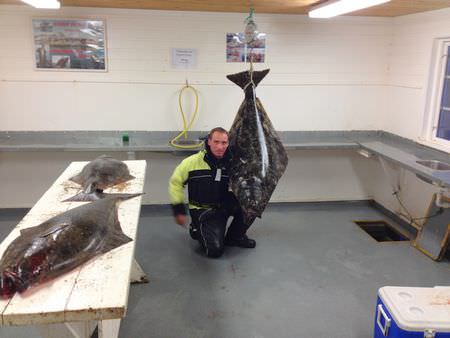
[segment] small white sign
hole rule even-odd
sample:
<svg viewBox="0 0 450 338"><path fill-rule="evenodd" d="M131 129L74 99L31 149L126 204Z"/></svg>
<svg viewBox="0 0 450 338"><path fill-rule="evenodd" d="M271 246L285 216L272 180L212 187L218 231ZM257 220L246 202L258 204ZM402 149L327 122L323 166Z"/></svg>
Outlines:
<svg viewBox="0 0 450 338"><path fill-rule="evenodd" d="M197 50L195 49L191 49L173 48L172 51L172 67L178 69L191 69L196 67L197 63Z"/></svg>

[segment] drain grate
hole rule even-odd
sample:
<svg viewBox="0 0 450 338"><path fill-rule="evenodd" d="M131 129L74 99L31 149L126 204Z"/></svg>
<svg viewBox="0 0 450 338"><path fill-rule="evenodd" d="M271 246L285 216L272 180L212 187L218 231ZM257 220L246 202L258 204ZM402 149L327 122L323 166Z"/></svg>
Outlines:
<svg viewBox="0 0 450 338"><path fill-rule="evenodd" d="M355 225L356 224L378 242L397 241L409 241L409 239L396 230L396 229L386 222L382 220L377 221L354 221Z"/></svg>

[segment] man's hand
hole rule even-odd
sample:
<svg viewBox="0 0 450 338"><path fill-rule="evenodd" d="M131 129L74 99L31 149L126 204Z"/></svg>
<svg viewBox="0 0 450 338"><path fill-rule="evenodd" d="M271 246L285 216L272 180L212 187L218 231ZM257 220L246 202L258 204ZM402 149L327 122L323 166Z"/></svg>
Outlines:
<svg viewBox="0 0 450 338"><path fill-rule="evenodd" d="M187 219L186 220L186 215L180 214L179 214L175 216L175 220L177 224L181 226L186 227Z"/></svg>

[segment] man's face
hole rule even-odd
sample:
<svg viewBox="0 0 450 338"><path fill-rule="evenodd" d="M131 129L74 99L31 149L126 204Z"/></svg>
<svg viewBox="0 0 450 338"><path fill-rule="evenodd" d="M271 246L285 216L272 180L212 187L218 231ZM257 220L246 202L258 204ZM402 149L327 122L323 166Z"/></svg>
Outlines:
<svg viewBox="0 0 450 338"><path fill-rule="evenodd" d="M227 149L229 144L228 141L228 135L225 133L218 132L214 132L208 140L208 144L210 148L212 153L215 157L219 159L223 157Z"/></svg>

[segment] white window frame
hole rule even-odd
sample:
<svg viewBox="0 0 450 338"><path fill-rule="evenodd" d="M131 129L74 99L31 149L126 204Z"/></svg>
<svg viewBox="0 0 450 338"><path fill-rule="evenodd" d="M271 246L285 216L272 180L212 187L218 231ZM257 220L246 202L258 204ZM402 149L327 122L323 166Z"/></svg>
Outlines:
<svg viewBox="0 0 450 338"><path fill-rule="evenodd" d="M438 38L434 40L431 61L427 95L426 100L426 104L422 134L419 140L426 145L448 152L450 152L450 141L436 137L440 111L440 107L442 96L444 75L446 66L448 48L450 47L450 37L445 38Z"/></svg>

